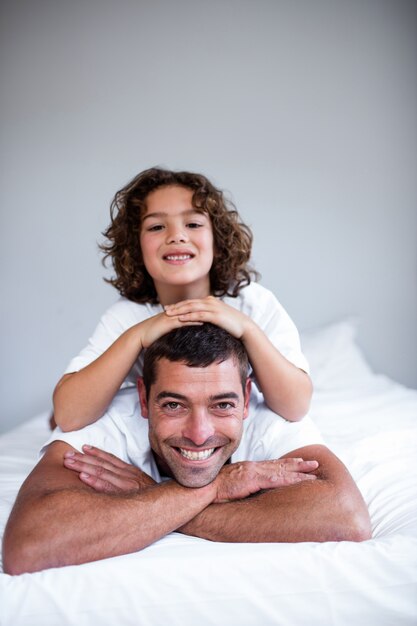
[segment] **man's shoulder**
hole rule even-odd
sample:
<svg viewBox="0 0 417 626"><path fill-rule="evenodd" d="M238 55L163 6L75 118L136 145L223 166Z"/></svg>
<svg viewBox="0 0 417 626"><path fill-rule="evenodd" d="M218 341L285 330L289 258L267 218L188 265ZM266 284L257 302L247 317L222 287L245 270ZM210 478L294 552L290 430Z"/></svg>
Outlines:
<svg viewBox="0 0 417 626"><path fill-rule="evenodd" d="M258 461L279 458L295 449L311 445L324 444L323 438L318 428L309 416L304 417L300 422L289 422L270 410L265 403L261 403L251 412L244 424L244 430L241 442L233 457L233 461L244 460Z"/></svg>
<svg viewBox="0 0 417 626"><path fill-rule="evenodd" d="M52 442L59 441L67 443L81 452L84 444L94 445L114 454L127 461L128 448L127 441L132 434L137 436L138 425L141 423L138 405L138 397L135 389L128 388L119 391L116 395L105 414L95 422L76 431L64 432L59 428L55 429L42 448L40 454L44 454L47 448Z"/></svg>

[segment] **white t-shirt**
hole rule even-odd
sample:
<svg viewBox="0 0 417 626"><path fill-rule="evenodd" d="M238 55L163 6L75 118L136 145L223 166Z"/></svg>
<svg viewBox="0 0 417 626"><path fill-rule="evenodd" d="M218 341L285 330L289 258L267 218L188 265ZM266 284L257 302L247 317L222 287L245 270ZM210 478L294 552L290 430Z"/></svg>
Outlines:
<svg viewBox="0 0 417 626"><path fill-rule="evenodd" d="M120 391L109 409L100 420L80 430L64 433L57 427L42 449L41 454L45 451L46 446L55 441L64 441L81 452L83 444L92 445L111 453L126 462L137 466L159 483L161 479L148 441L148 420L141 416L137 391L131 388ZM279 458L289 452L308 445L322 444L323 440L317 428L308 416L299 422L289 422L270 411L263 402L256 405L253 401L248 416L244 421L244 427L241 443L231 459L232 462L247 460L258 461Z"/></svg>
<svg viewBox="0 0 417 626"><path fill-rule="evenodd" d="M308 373L310 368L301 350L299 336L297 329L290 317L271 291L257 283L252 283L241 290L236 298L226 296L222 298L224 302L242 312L255 321L282 355L295 365ZM70 373L78 371L98 358L121 334L134 325L151 317L163 311L163 307L158 304L139 304L122 297L104 313L88 343L75 358L70 361L64 373ZM143 355L141 354L123 383L122 387L136 386L137 378L142 375L143 363Z"/></svg>

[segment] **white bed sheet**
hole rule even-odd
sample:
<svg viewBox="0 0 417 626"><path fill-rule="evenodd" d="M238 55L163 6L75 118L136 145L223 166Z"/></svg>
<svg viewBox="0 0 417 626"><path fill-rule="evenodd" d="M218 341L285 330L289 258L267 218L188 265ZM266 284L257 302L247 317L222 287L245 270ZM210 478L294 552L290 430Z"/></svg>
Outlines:
<svg viewBox="0 0 417 626"><path fill-rule="evenodd" d="M373 539L364 543L240 544L219 544L174 533L140 552L84 565L61 568L13 577L0 573L0 622L1 626L96 625L226 625L230 626L307 625L391 626L417 624L417 391L407 389L384 377L369 374L343 388L318 389L314 398L311 414L321 429L327 443L347 465L361 490L369 507L373 528ZM37 459L37 452L48 433L46 413L0 438L0 524L3 529L19 486Z"/></svg>

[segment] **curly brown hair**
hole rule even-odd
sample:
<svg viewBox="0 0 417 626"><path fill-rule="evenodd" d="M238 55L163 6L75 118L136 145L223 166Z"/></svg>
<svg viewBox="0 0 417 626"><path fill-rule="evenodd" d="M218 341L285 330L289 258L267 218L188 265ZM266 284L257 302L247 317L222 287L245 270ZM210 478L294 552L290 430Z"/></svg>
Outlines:
<svg viewBox="0 0 417 626"><path fill-rule="evenodd" d="M156 167L145 170L140 173L114 195L110 208L111 222L108 228L102 233L108 241L99 245L100 249L105 253L103 264L110 258L117 277L104 280L117 288L121 295L137 303L158 303L158 298L152 278L145 268L140 243L140 232L148 194L161 187L174 185L188 188L193 192L192 201L193 207L209 216L212 224L214 240L214 258L210 273L210 286L212 295L219 296L228 295L236 297L241 289L260 275L248 265L250 257L253 237L250 228L242 222L235 207L205 176L196 173L172 171Z"/></svg>

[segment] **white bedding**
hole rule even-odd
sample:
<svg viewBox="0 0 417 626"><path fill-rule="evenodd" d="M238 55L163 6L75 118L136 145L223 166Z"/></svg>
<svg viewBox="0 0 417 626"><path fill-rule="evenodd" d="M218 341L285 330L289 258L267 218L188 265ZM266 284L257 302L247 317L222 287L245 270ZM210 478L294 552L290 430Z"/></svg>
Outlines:
<svg viewBox="0 0 417 626"><path fill-rule="evenodd" d="M373 539L364 543L242 544L219 544L174 533L140 552L84 565L61 568L13 577L0 573L0 622L1 626L96 625L229 625L255 626L282 625L387 625L417 624L417 391L408 389L370 371L354 340L354 327L349 321L303 336L303 347L310 361L316 390L311 415L319 426L329 447L347 464L368 504L373 525ZM37 452L48 435L48 416L47 412L30 420L19 428L0 437L0 524L2 531L18 489L37 459Z"/></svg>

